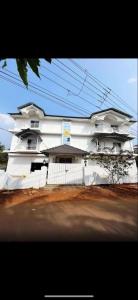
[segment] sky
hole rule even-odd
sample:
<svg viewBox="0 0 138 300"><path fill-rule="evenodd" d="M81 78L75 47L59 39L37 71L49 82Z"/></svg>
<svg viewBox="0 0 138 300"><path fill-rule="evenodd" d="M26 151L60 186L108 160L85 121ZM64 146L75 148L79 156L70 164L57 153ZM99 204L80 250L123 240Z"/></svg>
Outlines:
<svg viewBox="0 0 138 300"><path fill-rule="evenodd" d="M14 122L8 113L13 112L17 112L17 107L28 102L33 102L43 108L47 114L51 114L71 116L88 116L92 113L108 107L112 107L120 109L127 112L132 115L134 119L137 119L137 88L138 84L137 67L137 59L72 59L85 70L82 71L68 59L52 59L52 63L50 64L43 59L41 59L40 73L43 74L40 79L28 68L28 78L35 86L38 90L33 88L29 85L37 94L33 93L33 92L12 83L0 77L0 128L6 129L13 128ZM7 73L9 75L6 75L0 72L0 74L6 78L24 86L21 82L15 79L15 78L19 79L16 64L14 59L8 59L6 68L2 70L2 62L0 62L0 71ZM123 101L108 94L109 98L105 97L105 91L102 86L98 85L88 74L92 75L103 83L123 99ZM0 129L0 141L4 146L9 149L11 140L12 134ZM138 144L136 137L137 124L135 124L131 127L134 128L133 134L135 134L134 144ZM47 94L54 93L54 97L60 97L55 99ZM103 105L99 100L104 100ZM65 102L59 102L60 98ZM67 105L68 101L73 102ZM50 72L56 73L56 75ZM15 76L13 78L9 76ZM16 74L9 73L11 72Z"/></svg>

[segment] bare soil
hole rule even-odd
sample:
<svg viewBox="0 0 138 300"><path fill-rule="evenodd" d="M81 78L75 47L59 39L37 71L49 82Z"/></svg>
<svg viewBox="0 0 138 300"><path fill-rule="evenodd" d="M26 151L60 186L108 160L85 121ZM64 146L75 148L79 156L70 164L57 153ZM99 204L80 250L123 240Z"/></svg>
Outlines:
<svg viewBox="0 0 138 300"><path fill-rule="evenodd" d="M85 187L83 186L48 186L44 189L34 189L7 191L0 191L0 240L3 241L121 241L134 241L138 240L138 184L122 184L124 185L96 186Z"/></svg>

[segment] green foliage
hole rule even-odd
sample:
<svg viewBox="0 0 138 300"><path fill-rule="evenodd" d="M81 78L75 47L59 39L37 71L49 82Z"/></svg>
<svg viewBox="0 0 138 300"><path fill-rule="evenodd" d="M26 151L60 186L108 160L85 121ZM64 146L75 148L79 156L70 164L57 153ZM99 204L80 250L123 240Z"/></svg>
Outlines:
<svg viewBox="0 0 138 300"><path fill-rule="evenodd" d="M4 152L0 152L0 164L7 164L8 158L8 154Z"/></svg>
<svg viewBox="0 0 138 300"><path fill-rule="evenodd" d="M30 66L31 70L40 78L39 71L40 63L40 59L38 58L23 58L21 59L17 58L16 61L17 69L22 80L26 87L28 87L28 78L27 74L28 70L28 66ZM0 62L2 60L4 60L4 62L2 66L2 68L6 67L7 65L7 63L6 58L0 58ZM51 59L49 58L45 58L45 60L49 62L50 63L51 63Z"/></svg>
<svg viewBox="0 0 138 300"><path fill-rule="evenodd" d="M130 155L118 155L114 156L108 155L100 154L97 159L97 164L98 164L106 170L109 176L109 183L114 183L112 184L119 183L123 176L127 176L130 166L133 164L134 160L134 156L129 154ZM93 158L94 160L94 155Z"/></svg>
<svg viewBox="0 0 138 300"><path fill-rule="evenodd" d="M3 65L2 64L2 68L3 68L7 66L7 63L5 58Z"/></svg>
<svg viewBox="0 0 138 300"><path fill-rule="evenodd" d="M27 74L28 71L27 66L27 59L16 59L17 68L20 76L25 85L28 87Z"/></svg>
<svg viewBox="0 0 138 300"><path fill-rule="evenodd" d="M0 168L2 168L6 166L7 164L8 158L8 154L2 151L6 150L5 149L5 146L0 143Z"/></svg>
<svg viewBox="0 0 138 300"><path fill-rule="evenodd" d="M40 77L39 73L38 68L40 65L40 60L38 59L28 59L28 63L30 66L33 72L40 78Z"/></svg>
<svg viewBox="0 0 138 300"><path fill-rule="evenodd" d="M1 141L0 144L0 152L3 152L5 150L5 146L1 144Z"/></svg>

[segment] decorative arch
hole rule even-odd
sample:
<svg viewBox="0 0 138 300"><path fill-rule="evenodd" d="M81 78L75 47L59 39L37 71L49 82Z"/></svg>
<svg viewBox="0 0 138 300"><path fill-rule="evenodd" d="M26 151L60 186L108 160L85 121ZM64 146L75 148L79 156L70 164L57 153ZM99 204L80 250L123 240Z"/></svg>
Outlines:
<svg viewBox="0 0 138 300"><path fill-rule="evenodd" d="M109 114L105 116L104 119L105 121L109 121L107 120L112 121L118 122L117 121L117 117L116 117L111 114Z"/></svg>

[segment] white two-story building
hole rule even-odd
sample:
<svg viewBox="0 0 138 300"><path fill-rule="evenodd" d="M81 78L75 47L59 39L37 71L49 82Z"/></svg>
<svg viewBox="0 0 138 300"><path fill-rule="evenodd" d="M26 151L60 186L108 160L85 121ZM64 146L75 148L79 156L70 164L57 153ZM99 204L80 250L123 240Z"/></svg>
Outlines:
<svg viewBox="0 0 138 300"><path fill-rule="evenodd" d="M17 108L19 112L11 113L10 114L15 121L15 127L11 131L13 135L10 150L8 154L9 158L7 168L7 174L13 174L26 175L36 170L40 170L43 165L47 165L49 174L54 173L54 178L51 182L49 178L49 183L57 183L61 184L70 183L74 183L79 173L79 166L92 166L97 163L88 158L90 154L96 154L105 153L109 155L118 155L121 149L122 153L133 152L133 146L132 141L134 137L130 133L130 127L135 121L132 116L122 111L112 108L107 109L92 113L89 117L77 117L53 115L49 115L40 107L33 103L28 103ZM78 181L78 183L83 183L83 179Z"/></svg>

